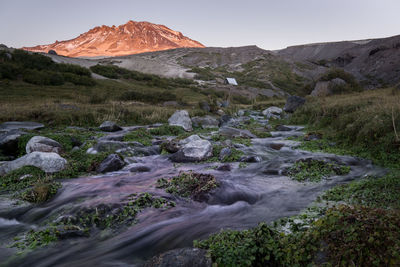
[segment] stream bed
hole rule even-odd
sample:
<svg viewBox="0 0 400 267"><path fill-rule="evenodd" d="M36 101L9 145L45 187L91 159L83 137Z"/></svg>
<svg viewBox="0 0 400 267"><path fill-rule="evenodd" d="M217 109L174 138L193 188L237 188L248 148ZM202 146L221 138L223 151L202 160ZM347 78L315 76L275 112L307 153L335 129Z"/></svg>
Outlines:
<svg viewBox="0 0 400 267"><path fill-rule="evenodd" d="M372 165L370 161L347 156L308 152L296 149L298 142L286 139L290 136L302 136L301 127L291 126L291 131L272 132L272 137L252 139L252 146L240 148L247 156L256 156L261 161L247 164L231 163L231 171L220 171L215 169L223 163L173 163L167 155L155 155L135 158L136 163L130 164L119 171L96 176L62 180L62 187L54 198L45 204L37 205L22 204L5 196L0 197L0 261L9 266L139 266L152 257L166 251L178 248L191 247L194 240L203 238L222 229L244 229L256 226L260 222L271 222L280 218L297 214L313 202L321 193L338 184L345 183L370 175L381 175L385 170ZM120 227L116 230L108 229L92 231L89 237L79 237L64 239L15 257L18 250L6 246L12 243L14 237L31 229L36 229L45 222L56 221L60 215L87 207L96 207L102 204L111 205L125 203L132 193L148 192L155 196L161 196L176 203L175 207L164 209L147 208L137 214L135 224ZM171 195L156 186L158 178L169 178L177 175L182 171L190 171L214 175L220 186L213 190L205 202L199 202ZM293 181L283 170L294 164L297 160L306 158L322 159L352 167L348 174L340 176L333 176L318 183ZM128 170L138 165L150 167L150 171L133 173ZM271 144L278 144L282 147L278 150L272 148Z"/></svg>

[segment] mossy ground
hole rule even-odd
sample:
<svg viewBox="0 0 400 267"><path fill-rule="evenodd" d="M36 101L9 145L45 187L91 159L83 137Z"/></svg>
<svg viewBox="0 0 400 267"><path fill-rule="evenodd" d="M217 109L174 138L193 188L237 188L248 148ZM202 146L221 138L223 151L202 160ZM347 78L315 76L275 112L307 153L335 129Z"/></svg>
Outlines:
<svg viewBox="0 0 400 267"><path fill-rule="evenodd" d="M157 184L157 188L164 188L166 192L172 194L177 195L183 197L189 197L195 200L200 201L205 199L206 194L217 187L218 187L218 183L213 175L209 174L204 174L192 172L182 172L177 176L173 177L169 179L164 178L158 179Z"/></svg>

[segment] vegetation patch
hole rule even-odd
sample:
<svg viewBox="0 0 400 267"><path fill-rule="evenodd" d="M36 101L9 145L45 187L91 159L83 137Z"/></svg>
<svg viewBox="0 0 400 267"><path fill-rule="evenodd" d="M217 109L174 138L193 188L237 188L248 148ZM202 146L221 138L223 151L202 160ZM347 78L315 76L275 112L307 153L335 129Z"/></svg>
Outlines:
<svg viewBox="0 0 400 267"><path fill-rule="evenodd" d="M214 145L213 148L213 157L210 158L206 161L209 162L235 162L239 160L244 154L242 151L234 148L230 148L231 152L232 153L228 156L227 156L221 160L219 158L220 153L224 146L218 145Z"/></svg>
<svg viewBox="0 0 400 267"><path fill-rule="evenodd" d="M220 266L305 266L312 261L313 254L317 249L313 242L306 243L309 239L304 238L303 241L300 237L293 235L286 235L278 232L265 223L261 223L256 227L251 229L239 231L233 230L225 230L217 234L211 235L208 239L194 242L194 246L200 248L208 250L211 256L213 262Z"/></svg>
<svg viewBox="0 0 400 267"><path fill-rule="evenodd" d="M400 122L400 94L393 94L392 89L381 89L357 93L332 96L324 98L312 98L308 99L305 105L295 112L291 118L290 123L308 125L308 128L323 133L325 141L315 141L305 142L304 145L312 149L327 150L335 153L335 151L350 152L351 155L357 155L364 158L372 159L375 163L388 167L399 168L400 146L399 128ZM336 146L329 146L333 141Z"/></svg>
<svg viewBox="0 0 400 267"><path fill-rule="evenodd" d="M61 184L57 182L51 181L49 182L40 182L36 184L31 188L23 192L20 196L20 198L29 202L36 203L42 203L47 201L53 197L61 186Z"/></svg>
<svg viewBox="0 0 400 267"><path fill-rule="evenodd" d="M93 86L96 84L95 80L91 78L91 72L87 69L78 65L55 63L51 58L35 53L29 53L22 50L16 49L12 52L0 51L0 79L17 80L21 79L26 82L31 84L42 85L61 86L67 81L76 85ZM10 58L7 56L7 52L11 54Z"/></svg>
<svg viewBox="0 0 400 267"><path fill-rule="evenodd" d="M100 205L94 208L81 209L76 215L67 218L63 223L69 225L77 225L84 228L96 227L101 229L121 227L121 224L128 225L135 223L135 218L138 213L144 209L152 207L155 208L167 209L175 206L175 203L162 197L156 197L147 192L145 193L131 195L127 203L122 206Z"/></svg>
<svg viewBox="0 0 400 267"><path fill-rule="evenodd" d="M361 205L372 208L395 209L400 209L400 176L398 172L394 172L392 173L380 178L376 177L368 177L360 181L355 181L348 184L340 185L326 192L322 197L322 199L330 201L344 201L347 203L355 205Z"/></svg>
<svg viewBox="0 0 400 267"><path fill-rule="evenodd" d="M152 145L152 141L153 137L149 132L147 129L138 129L131 132L124 136L124 141L134 141L139 142L144 145L147 146L148 146Z"/></svg>
<svg viewBox="0 0 400 267"><path fill-rule="evenodd" d="M387 210L370 208L359 206L353 207L343 205L328 210L326 216L316 222L316 227L311 233L319 240L326 242L329 262L333 266L396 266L400 264L400 214L398 210Z"/></svg>
<svg viewBox="0 0 400 267"><path fill-rule="evenodd" d="M333 175L344 175L349 173L351 169L347 166L339 165L335 163L332 163L320 160L316 160L310 158L302 159L297 161L288 171L289 176L295 180L301 182L307 181L314 182L320 182L323 178L327 178Z"/></svg>
<svg viewBox="0 0 400 267"><path fill-rule="evenodd" d="M167 191L165 192L183 197L190 197L197 201L202 201L206 200L206 195L212 190L217 187L218 187L218 183L213 175L209 174L204 174L192 172L185 172L181 171L179 175L169 179L164 178L158 179L157 184L157 188L163 188Z"/></svg>

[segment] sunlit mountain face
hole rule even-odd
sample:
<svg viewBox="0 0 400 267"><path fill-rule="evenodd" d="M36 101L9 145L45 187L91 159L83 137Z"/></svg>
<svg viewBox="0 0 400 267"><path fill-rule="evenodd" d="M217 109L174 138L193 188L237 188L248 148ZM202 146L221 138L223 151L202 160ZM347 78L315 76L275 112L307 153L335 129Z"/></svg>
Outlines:
<svg viewBox="0 0 400 267"><path fill-rule="evenodd" d="M119 26L114 26L110 27L105 25L94 28L84 33L73 39L64 41L56 41L55 43L46 45L40 45L32 47L22 47L26 50L36 52L47 52L50 50L54 50L60 55L72 57L87 57L110 56L118 56L171 49L185 47L205 47L201 43L193 40L185 36L180 32L172 30L163 25L154 24L147 22L142 22L128 21L127 23Z"/></svg>

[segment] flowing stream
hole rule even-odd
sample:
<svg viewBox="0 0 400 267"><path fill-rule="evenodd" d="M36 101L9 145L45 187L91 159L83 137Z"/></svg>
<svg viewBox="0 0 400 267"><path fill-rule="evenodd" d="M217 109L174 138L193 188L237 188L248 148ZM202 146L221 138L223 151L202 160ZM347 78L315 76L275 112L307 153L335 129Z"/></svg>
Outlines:
<svg viewBox="0 0 400 267"><path fill-rule="evenodd" d="M47 203L38 206L28 205L15 205L15 201L4 197L0 198L0 259L14 259L7 262L7 266L133 266L140 265L146 260L158 254L172 249L192 246L193 240L205 238L210 234L225 228L242 229L253 227L263 221L270 222L276 219L297 214L311 203L324 191L338 184L361 178L366 175L381 175L385 170L372 165L369 161L346 156L309 152L295 149L296 142L285 139L289 136L302 136L301 127L292 127L292 131L272 133L273 137L252 140L252 146L242 148L246 155L261 157L261 162L249 163L244 167L236 163L231 163L232 171L219 171L212 167L222 163L173 164L166 155L159 155L136 158L139 163L132 163L120 171L104 175L62 180L62 187L54 198ZM137 215L137 223L116 232L111 230L95 231L88 237L72 238L59 241L43 248L39 248L22 256L15 257L16 249L4 246L15 236L29 229L35 229L44 221L53 221L64 211L96 206L102 203L107 204L121 203L126 201L129 195L142 192L149 192L157 196L163 196L176 202L176 207L164 210L152 208L145 209ZM221 185L212 192L207 202L198 202L172 196L155 187L158 178L176 176L181 170L192 170L196 172L213 174ZM308 157L329 160L352 167L350 173L343 176L335 176L318 183L299 183L282 174L282 170L292 165L296 160ZM128 170L138 164L150 167L150 172L132 173ZM271 143L284 145L279 151L271 148Z"/></svg>

